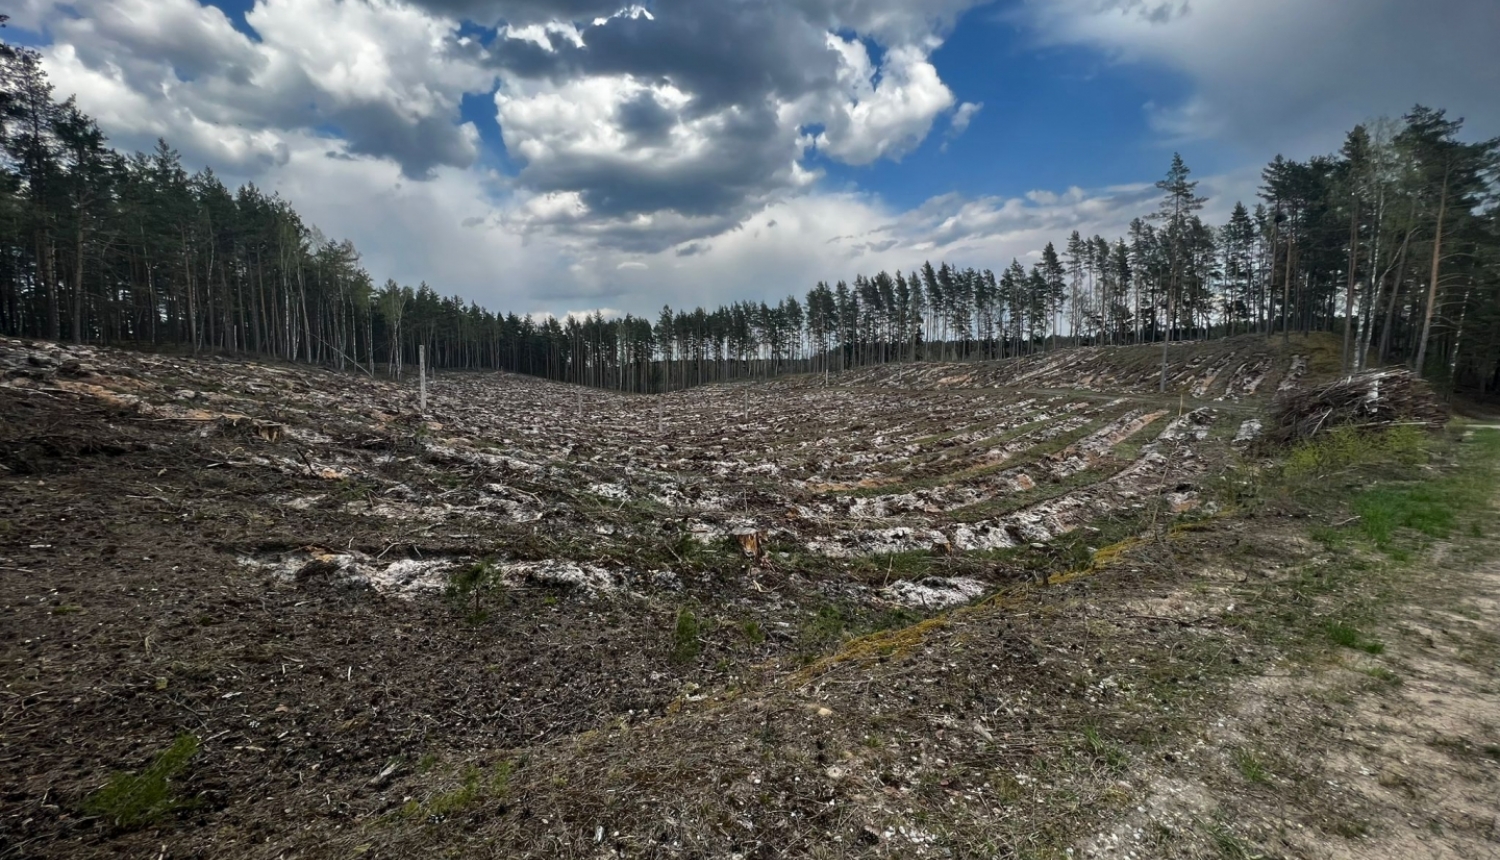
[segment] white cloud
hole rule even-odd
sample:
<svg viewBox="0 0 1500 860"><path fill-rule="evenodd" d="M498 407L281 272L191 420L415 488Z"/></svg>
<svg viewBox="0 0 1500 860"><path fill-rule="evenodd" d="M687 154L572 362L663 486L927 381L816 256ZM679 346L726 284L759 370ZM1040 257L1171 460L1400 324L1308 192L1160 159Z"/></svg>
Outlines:
<svg viewBox="0 0 1500 860"><path fill-rule="evenodd" d="M353 152L397 157L410 175L420 175L438 165L467 165L477 153L475 128L456 123L462 93L487 88L493 76L457 34L458 24L391 0L260 0L245 16L260 38L256 40L236 30L219 9L190 0L79 0L66 6L55 2L29 12L45 16L54 43L44 51L59 91L78 95L80 105L126 146L145 147L161 135L194 156L235 170L286 158L282 140L288 133L316 130L339 135Z"/></svg>
<svg viewBox="0 0 1500 860"><path fill-rule="evenodd" d="M835 34L828 34L828 46L839 55L837 99L805 118L804 122L821 120L826 128L815 140L819 150L849 164L862 165L883 158L899 159L926 139L936 117L952 108L955 98L950 89L942 82L923 45L901 45L888 50L877 74L864 43L857 39L846 40Z"/></svg>
<svg viewBox="0 0 1500 860"><path fill-rule="evenodd" d="M950 135L955 137L964 133L974 118L983 108L983 103L963 102L954 113L950 121Z"/></svg>
<svg viewBox="0 0 1500 860"><path fill-rule="evenodd" d="M1257 160L1278 149L1298 158L1335 149L1350 126L1379 114L1399 115L1419 101L1468 117L1479 135L1500 135L1500 61L1494 47L1500 43L1500 14L1493 0L1315 0L1169 0L1028 0L1024 15L1043 42L1095 46L1120 62L1165 66L1185 75L1193 91L1179 103L1147 105L1151 125L1170 140L1211 139L1245 148Z"/></svg>
<svg viewBox="0 0 1500 860"><path fill-rule="evenodd" d="M47 64L62 92L72 92L120 144L146 147L160 134L187 153L190 166L209 163L230 179L251 179L288 197L308 222L357 243L372 274L462 295L496 310L565 314L586 307L653 315L663 302L689 307L745 299L770 301L861 272L914 268L927 259L991 268L1027 258L1073 229L1119 236L1131 218L1152 209L1150 184L1099 190L1041 190L1019 197L940 196L910 211L897 211L872 194L819 189L817 172L804 164L807 146L852 165L901 158L923 142L946 115L948 136L962 133L983 105L958 100L930 59L953 20L973 0L931 0L909 3L806 0L792 30L813 36L793 54L808 64L773 86L739 75L718 79L707 50L702 68L690 68L676 57L617 53L600 69L582 68L602 29L655 25L641 12L585 23L538 20L506 30L501 40L551 63L542 74L487 63L484 50L459 38L456 20L397 0L260 0L246 17L259 41L236 31L222 13L191 0L77 0L77 18L58 12ZM495 79L494 110L509 157L523 167L515 177L473 166L477 132L457 122L462 95L488 91ZM775 53L744 67L784 72ZM659 17L699 8L657 3ZM878 63L871 59L871 43L884 50Z"/></svg>

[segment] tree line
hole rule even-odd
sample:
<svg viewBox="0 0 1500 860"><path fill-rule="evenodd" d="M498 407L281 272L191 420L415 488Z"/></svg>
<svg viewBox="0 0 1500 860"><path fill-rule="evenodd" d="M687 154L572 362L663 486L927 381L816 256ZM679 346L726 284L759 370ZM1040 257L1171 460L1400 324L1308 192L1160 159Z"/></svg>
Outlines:
<svg viewBox="0 0 1500 860"><path fill-rule="evenodd" d="M1047 245L1028 266L1016 259L993 270L938 264L826 283L776 303L736 302L710 310L663 308L657 318L537 317L490 311L425 285L374 284L352 242L332 240L303 221L287 201L249 184L230 190L209 168L191 174L164 140L151 153L118 153L72 99L57 100L36 51L0 42L0 333L57 340L240 352L400 376L422 346L436 368L500 369L620 390L651 391L784 372L831 372L879 363L1003 358L1071 345L1161 343L1256 333L1271 337L1323 330L1342 334L1346 370L1359 370L1368 360L1408 363L1441 385L1485 396L1500 386L1500 140L1465 142L1460 120L1420 105L1398 120L1378 120L1352 129L1339 153L1299 162L1278 157L1264 169L1257 201L1235 205L1225 224L1206 224L1189 168L1177 156L1160 183L1161 203L1117 237L1073 235Z"/></svg>

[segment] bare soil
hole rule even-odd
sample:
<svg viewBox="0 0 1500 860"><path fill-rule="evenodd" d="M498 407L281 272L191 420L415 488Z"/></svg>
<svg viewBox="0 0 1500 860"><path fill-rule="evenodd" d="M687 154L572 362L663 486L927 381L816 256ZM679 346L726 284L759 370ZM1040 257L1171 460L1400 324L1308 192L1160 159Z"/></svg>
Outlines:
<svg viewBox="0 0 1500 860"><path fill-rule="evenodd" d="M1044 373L1030 386L905 388L877 379L787 380L638 398L497 375L447 374L432 383L427 411L418 415L415 386L307 368L2 341L0 348L0 584L0 856L307 857L446 855L524 857L1048 857L1108 850L1115 827L1191 811L1180 857L1213 845L1218 828L1265 846L1222 812L1235 805L1206 724L1274 739L1301 687L1247 687L1293 658L1245 624L1245 589L1263 593L1328 553L1303 538L1307 523L1281 513L1223 515L1223 485L1238 475L1237 439L1264 401L1213 394L1237 358L1176 375L1204 390L1167 399L1129 386L1103 395ZM202 747L172 786L182 804L148 825L119 827L87 803L115 772L140 772L182 732ZM1448 667L1464 653L1434 647L1419 668L1438 688L1405 707L1432 715L1431 697L1464 704L1443 735L1475 746L1470 773L1494 781L1483 729L1466 730L1494 701L1467 699ZM479 562L494 574L473 618L470 594L449 597L451 579ZM1389 822L1365 814L1336 845L1354 853ZM1457 788L1467 824L1449 831L1480 835L1484 793ZM1288 837L1278 850L1289 856L1331 856ZM1308 773L1373 765L1333 757ZM1299 761L1343 749L1312 742ZM1292 374L1299 351L1275 358ZM1379 695L1411 694L1415 679Z"/></svg>

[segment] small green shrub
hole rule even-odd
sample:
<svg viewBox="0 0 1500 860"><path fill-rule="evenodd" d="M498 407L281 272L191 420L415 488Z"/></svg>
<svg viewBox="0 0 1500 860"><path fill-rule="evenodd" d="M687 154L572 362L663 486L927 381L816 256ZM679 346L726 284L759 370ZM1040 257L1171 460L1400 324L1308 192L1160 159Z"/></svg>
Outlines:
<svg viewBox="0 0 1500 860"><path fill-rule="evenodd" d="M754 645L759 645L765 642L766 638L765 631L758 622L752 619L745 622L742 626L742 630L747 640Z"/></svg>
<svg viewBox="0 0 1500 860"><path fill-rule="evenodd" d="M168 813L192 805L174 797L170 781L179 774L199 749L199 740L189 733L178 736L170 747L157 755L150 765L139 774L120 772L113 774L106 785L88 797L83 805L88 812L108 819L121 828L134 828L152 823Z"/></svg>
<svg viewBox="0 0 1500 860"><path fill-rule="evenodd" d="M674 629L672 658L674 662L689 663L698 657L702 650L702 644L700 640L703 625L694 613L689 608L682 608L678 614Z"/></svg>
<svg viewBox="0 0 1500 860"><path fill-rule="evenodd" d="M466 811L486 798L503 798L508 792L514 765L511 761L502 761L486 779L482 770L476 765L471 764L465 768L461 783L457 788L432 795L426 802L409 801L400 808L400 816L407 818L424 818L430 822L436 823Z"/></svg>
<svg viewBox="0 0 1500 860"><path fill-rule="evenodd" d="M498 568L489 560L482 560L462 568L451 576L447 588L449 599L459 606L467 610L466 619L472 623L482 622L488 614L482 607L481 601L484 594L495 590L500 586L501 582Z"/></svg>

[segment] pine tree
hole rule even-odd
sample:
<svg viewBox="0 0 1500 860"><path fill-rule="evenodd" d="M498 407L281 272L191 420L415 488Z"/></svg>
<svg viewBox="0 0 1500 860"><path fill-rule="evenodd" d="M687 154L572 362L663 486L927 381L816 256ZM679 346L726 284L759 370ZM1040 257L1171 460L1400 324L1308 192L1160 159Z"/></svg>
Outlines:
<svg viewBox="0 0 1500 860"><path fill-rule="evenodd" d="M1171 271L1167 294L1166 335L1163 342L1160 391L1165 393L1168 368L1168 349L1176 322L1176 302L1184 255L1189 241L1189 216L1203 207L1204 199L1196 194L1197 182L1189 180L1190 171L1179 154L1175 153L1166 177L1155 185L1164 194L1157 216L1165 223L1164 231L1170 254Z"/></svg>

